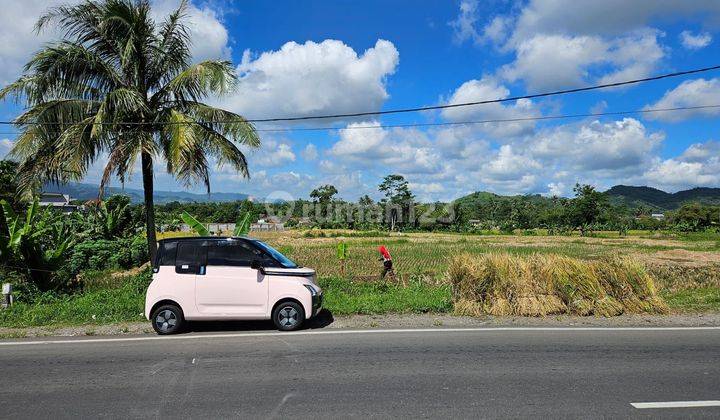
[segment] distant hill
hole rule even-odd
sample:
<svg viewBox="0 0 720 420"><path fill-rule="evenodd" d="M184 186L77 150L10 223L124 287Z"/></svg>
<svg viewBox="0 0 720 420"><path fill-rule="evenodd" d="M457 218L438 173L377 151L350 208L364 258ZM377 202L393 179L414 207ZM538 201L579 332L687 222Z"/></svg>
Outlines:
<svg viewBox="0 0 720 420"><path fill-rule="evenodd" d="M713 205L720 205L720 188L695 188L674 193L669 193L655 188L643 186L634 186L616 185L605 192L609 197L612 204L619 205L625 205L630 208L646 207L658 212L662 212L679 208L683 204L689 202L698 202ZM552 199L539 195L505 196L487 192L476 192L459 198L455 202L463 213L475 217L479 217L478 209L492 202L498 203L516 198L521 198L542 205L552 205Z"/></svg>
<svg viewBox="0 0 720 420"><path fill-rule="evenodd" d="M655 188L643 186L631 186L617 185L606 191L613 203L618 204L624 204L631 208L635 208L643 206L662 211L678 209L683 203L690 202L697 202L716 205L720 204L720 188L695 188L674 193L668 193Z"/></svg>
<svg viewBox="0 0 720 420"><path fill-rule="evenodd" d="M508 202L515 199L520 199L526 202L531 202L542 207L548 207L552 205L552 198L542 196L538 194L530 195L505 196L487 192L475 192L459 198L454 201L457 207L458 212L465 218L469 220L474 219L482 219L488 216L488 211L504 202Z"/></svg>
<svg viewBox="0 0 720 420"><path fill-rule="evenodd" d="M162 204L175 201L182 202L225 202L243 200L248 198L248 194L236 193L223 193L199 194L182 191L156 191L154 193L155 204ZM98 185L81 183L69 183L65 185L46 184L42 191L47 192L58 192L70 195L71 199L82 200L87 200L97 198L98 190ZM109 187L106 191L106 196L117 194L121 194L129 196L134 204L143 202L143 192L141 189Z"/></svg>

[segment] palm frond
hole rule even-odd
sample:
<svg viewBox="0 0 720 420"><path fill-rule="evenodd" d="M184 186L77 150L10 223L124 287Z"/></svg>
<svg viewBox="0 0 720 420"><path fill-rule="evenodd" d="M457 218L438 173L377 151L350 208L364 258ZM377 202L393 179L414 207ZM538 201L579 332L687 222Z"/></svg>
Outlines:
<svg viewBox="0 0 720 420"><path fill-rule="evenodd" d="M153 59L148 70L148 84L152 86L165 85L180 72L187 68L191 58L190 46L191 42L188 29L183 20L187 17L187 0L182 0L178 8L168 16L159 28L158 42L149 46L154 49Z"/></svg>
<svg viewBox="0 0 720 420"><path fill-rule="evenodd" d="M213 94L218 95L223 95L233 90L237 83L237 77L230 62L226 61L220 61L210 60L194 64L178 74L170 80L153 95L152 102L158 104L169 100L186 101L198 101Z"/></svg>
<svg viewBox="0 0 720 420"><path fill-rule="evenodd" d="M66 42L61 42L56 44L52 44L35 54L26 65L25 72L31 72L35 77L31 83L23 83L24 92L32 103L37 103L50 98L81 98L98 100L104 92L108 92L123 86L123 78L116 69L100 56L81 44Z"/></svg>
<svg viewBox="0 0 720 420"><path fill-rule="evenodd" d="M182 109L189 115L206 126L225 137L229 137L233 141L244 146L256 148L261 146L261 142L253 124L249 122L243 117L235 113L211 106L198 102L174 103L174 105Z"/></svg>

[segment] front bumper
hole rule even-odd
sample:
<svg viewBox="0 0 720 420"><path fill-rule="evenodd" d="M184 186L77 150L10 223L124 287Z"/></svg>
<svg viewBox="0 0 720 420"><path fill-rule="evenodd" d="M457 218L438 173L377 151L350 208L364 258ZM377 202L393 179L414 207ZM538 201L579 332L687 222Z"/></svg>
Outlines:
<svg viewBox="0 0 720 420"><path fill-rule="evenodd" d="M312 297L312 310L313 316L317 315L321 309L322 307L323 298L323 294L322 292Z"/></svg>

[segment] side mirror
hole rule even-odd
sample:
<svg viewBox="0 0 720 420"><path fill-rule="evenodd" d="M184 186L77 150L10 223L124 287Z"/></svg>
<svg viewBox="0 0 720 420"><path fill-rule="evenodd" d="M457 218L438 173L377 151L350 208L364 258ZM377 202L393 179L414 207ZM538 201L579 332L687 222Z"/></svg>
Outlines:
<svg viewBox="0 0 720 420"><path fill-rule="evenodd" d="M253 260L251 263L250 267L253 269L255 269L263 273L264 273L264 268L259 260Z"/></svg>

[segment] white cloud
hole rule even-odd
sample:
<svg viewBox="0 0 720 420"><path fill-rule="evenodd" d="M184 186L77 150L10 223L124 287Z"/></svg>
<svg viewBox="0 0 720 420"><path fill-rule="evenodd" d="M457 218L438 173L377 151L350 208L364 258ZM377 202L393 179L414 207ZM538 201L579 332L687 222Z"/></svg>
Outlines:
<svg viewBox="0 0 720 420"><path fill-rule="evenodd" d="M568 192L567 186L561 182L552 182L547 185L548 188L547 195L552 197L553 196L561 197L566 195Z"/></svg>
<svg viewBox="0 0 720 420"><path fill-rule="evenodd" d="M511 21L508 17L502 16L495 16L489 23L484 26L481 33L475 28L478 20L478 0L464 0L460 2L460 11L456 19L448 23L453 29L454 38L453 39L456 44L461 44L467 41L471 41L475 44L481 44L487 42L492 42L499 43L507 37Z"/></svg>
<svg viewBox="0 0 720 420"><path fill-rule="evenodd" d="M14 142L10 139L4 138L5 139L0 139L0 159L3 159L10 151L13 147L14 146Z"/></svg>
<svg viewBox="0 0 720 420"><path fill-rule="evenodd" d="M720 78L706 79L702 79L686 80L675 88L666 92L660 100L653 104L646 106L646 109L661 108L668 108L702 106L720 105ZM647 119L669 122L680 122L695 117L711 117L720 115L720 108L705 108L700 109L666 112L649 113L645 115Z"/></svg>
<svg viewBox="0 0 720 420"><path fill-rule="evenodd" d="M481 41L481 37L475 28L475 25L477 21L477 8L478 4L477 0L464 0L460 2L460 12L457 18L448 24L454 29L454 41L459 44L469 40L475 43L479 43Z"/></svg>
<svg viewBox="0 0 720 420"><path fill-rule="evenodd" d="M352 156L372 159L377 157L387 155L389 144L382 145L386 143L388 134L386 130L382 129L379 121L368 121L348 124L347 129L339 131L340 140L332 146L329 153L338 156ZM356 128L358 127L378 127L376 128Z"/></svg>
<svg viewBox="0 0 720 420"><path fill-rule="evenodd" d="M638 119L627 118L609 122L589 121L562 125L531 132L524 135L490 142L481 136L471 127L445 127L422 131L406 128L359 130L346 130L340 133L338 140L327 152L334 159L321 161L319 167L325 174L336 174L360 170L378 177L388 173L401 173L418 189L418 194L424 199L453 198L471 191L484 190L507 194L538 193L553 195L566 195L576 182L590 182L607 187L628 179L639 179L655 164L657 151L664 138L663 132L651 132ZM696 155L712 153L709 149L690 149ZM357 125L378 125L378 122L364 122ZM440 192L433 184L443 186Z"/></svg>
<svg viewBox="0 0 720 420"><path fill-rule="evenodd" d="M666 56L666 50L658 43L658 38L664 36L662 32L650 29L633 32L628 36L616 39L610 42L609 54L606 59L616 70L601 77L598 83L605 84L647 77L651 75L659 63Z"/></svg>
<svg viewBox="0 0 720 420"><path fill-rule="evenodd" d="M443 118L453 121L470 121L538 117L540 113L531 100L522 99L507 105L496 103L444 109L441 114ZM508 89L491 78L486 77L480 80L473 80L463 83L446 102L450 104L464 103L506 98L511 93ZM517 122L493 123L480 124L474 127L497 138L512 137L531 133L534 129L535 123L531 121L526 122L521 121Z"/></svg>
<svg viewBox="0 0 720 420"><path fill-rule="evenodd" d="M687 49L695 50L704 48L708 46L712 41L712 37L709 33L705 32L694 35L689 31L685 31L681 32L680 37L681 42L683 46Z"/></svg>
<svg viewBox="0 0 720 420"><path fill-rule="evenodd" d="M635 0L631 1L621 0L588 1L566 0L532 0L521 11L518 17L513 39L517 42L530 38L538 33L591 34L615 36L647 26L655 20L677 20L690 17L714 24L720 23L720 2L713 0Z"/></svg>
<svg viewBox="0 0 720 420"><path fill-rule="evenodd" d="M629 2L622 0L589 1L563 0L531 0L524 5L512 8L505 14L480 18L479 8L476 2L462 1L458 19L452 22L456 41L472 40L476 44L490 42L502 52L515 54L514 61L498 70L497 74L512 82L522 80L530 90L546 90L571 87L594 83L606 83L648 76L654 72L669 50L659 42L664 34L650 26L658 22L690 19L707 27L720 26L720 2L713 0L699 0L690 2L683 0L638 0ZM710 42L709 34L694 35L686 32L680 37L690 45L702 45Z"/></svg>
<svg viewBox="0 0 720 420"><path fill-rule="evenodd" d="M13 81L21 74L24 64L28 61L32 54L38 50L42 44L51 40L56 36L52 31L44 31L38 35L34 31L34 27L40 15L52 7L69 2L61 0L26 0L24 1L13 1L3 2L0 18L0 85L4 85Z"/></svg>
<svg viewBox="0 0 720 420"><path fill-rule="evenodd" d="M38 34L33 31L38 18L50 8L60 5L77 3L79 0L25 0L23 1L4 1L0 15L0 85L4 85L13 81L20 76L23 66L38 49L44 44L58 39L58 33L50 27ZM188 22L190 35L193 43L192 49L194 60L211 58L215 59L219 58L230 59L229 39L227 30L219 18L218 12L206 5L200 8L191 3L188 10ZM177 7L179 0L157 0L152 3L154 17L158 21Z"/></svg>
<svg viewBox="0 0 720 420"><path fill-rule="evenodd" d="M596 81L603 83L645 77L652 73L659 62L665 55L665 50L658 44L658 37L663 35L658 31L648 29L632 33L627 36L610 40L597 36L583 35L579 36L538 34L517 44L515 61L501 68L500 74L510 81L524 80L529 87L536 90L558 89L583 85Z"/></svg>
<svg viewBox="0 0 720 420"><path fill-rule="evenodd" d="M248 158L251 164L256 164L263 167L275 167L287 164L296 160L296 156L291 147L290 144L285 141L280 141L273 139L263 139L261 149L253 152Z"/></svg>
<svg viewBox="0 0 720 420"><path fill-rule="evenodd" d="M704 143L695 143L691 145L684 151L680 157L681 160L688 162L705 162L713 158L720 156L720 142L711 140Z"/></svg>
<svg viewBox="0 0 720 420"><path fill-rule="evenodd" d="M670 192L700 186L708 186L715 187L720 185L720 176L717 174L720 167L716 157L711 161L703 163L697 162L688 162L673 158L657 162L653 167L644 174L644 181L649 184Z"/></svg>
<svg viewBox="0 0 720 420"><path fill-rule="evenodd" d="M223 107L253 118L268 116L296 116L365 111L379 109L388 96L385 86L385 79L396 70L400 54L391 42L379 39L375 45L359 55L350 47L338 40L326 40L319 43L308 41L303 44L288 41L279 50L264 52L254 59L249 51L244 52L242 63L236 68L241 79L238 91L220 102Z"/></svg>
<svg viewBox="0 0 720 420"><path fill-rule="evenodd" d="M355 126L380 126L377 121L348 124L348 129L339 131L339 140L329 149L328 154L334 157L333 161L321 160L320 167L324 172L334 172L341 168L345 169L345 165L366 170L374 169L405 174L422 174L426 176L440 176L446 172L447 164L442 157L442 153L429 138L427 133L416 129L402 128L384 129L379 127L370 129L351 129Z"/></svg>
<svg viewBox="0 0 720 420"><path fill-rule="evenodd" d="M562 167L571 169L575 174L579 171L588 172L596 171L602 174L618 176L641 172L649 163L652 153L665 137L660 133L648 133L642 123L632 118L626 118L622 120L606 123L595 121L578 125L559 126L542 133L533 141L531 146L533 156L548 163L553 163Z"/></svg>
<svg viewBox="0 0 720 420"><path fill-rule="evenodd" d="M583 36L573 37L562 35L538 35L519 43L516 52L516 59L513 63L502 68L501 73L504 77L511 81L522 79L533 89L552 89L562 87L582 85L588 76L587 67L605 61L608 53L608 44L598 37Z"/></svg>
<svg viewBox="0 0 720 420"><path fill-rule="evenodd" d="M318 153L317 148L314 144L310 143L306 145L306 146L301 153L301 155L305 160L309 161L313 161L317 159L318 157Z"/></svg>
<svg viewBox="0 0 720 420"><path fill-rule="evenodd" d="M512 23L510 18L501 16L496 16L484 27L483 32L483 38L488 41L491 41L497 44L501 43L507 38L511 23Z"/></svg>
<svg viewBox="0 0 720 420"><path fill-rule="evenodd" d="M528 175L528 171L535 171L541 169L542 165L536 160L530 157L516 153L511 145L502 145L491 161L484 165L481 172L486 180L503 181L509 181L516 180L520 176Z"/></svg>
<svg viewBox="0 0 720 420"><path fill-rule="evenodd" d="M227 29L221 20L220 12L205 4L199 7L191 3L187 10L187 18L186 23L192 43L191 49L194 61L200 61L208 59L231 59L231 49L229 45L229 37ZM180 4L180 0L154 0L152 4L153 17L158 23L163 21L167 15L177 9Z"/></svg>

